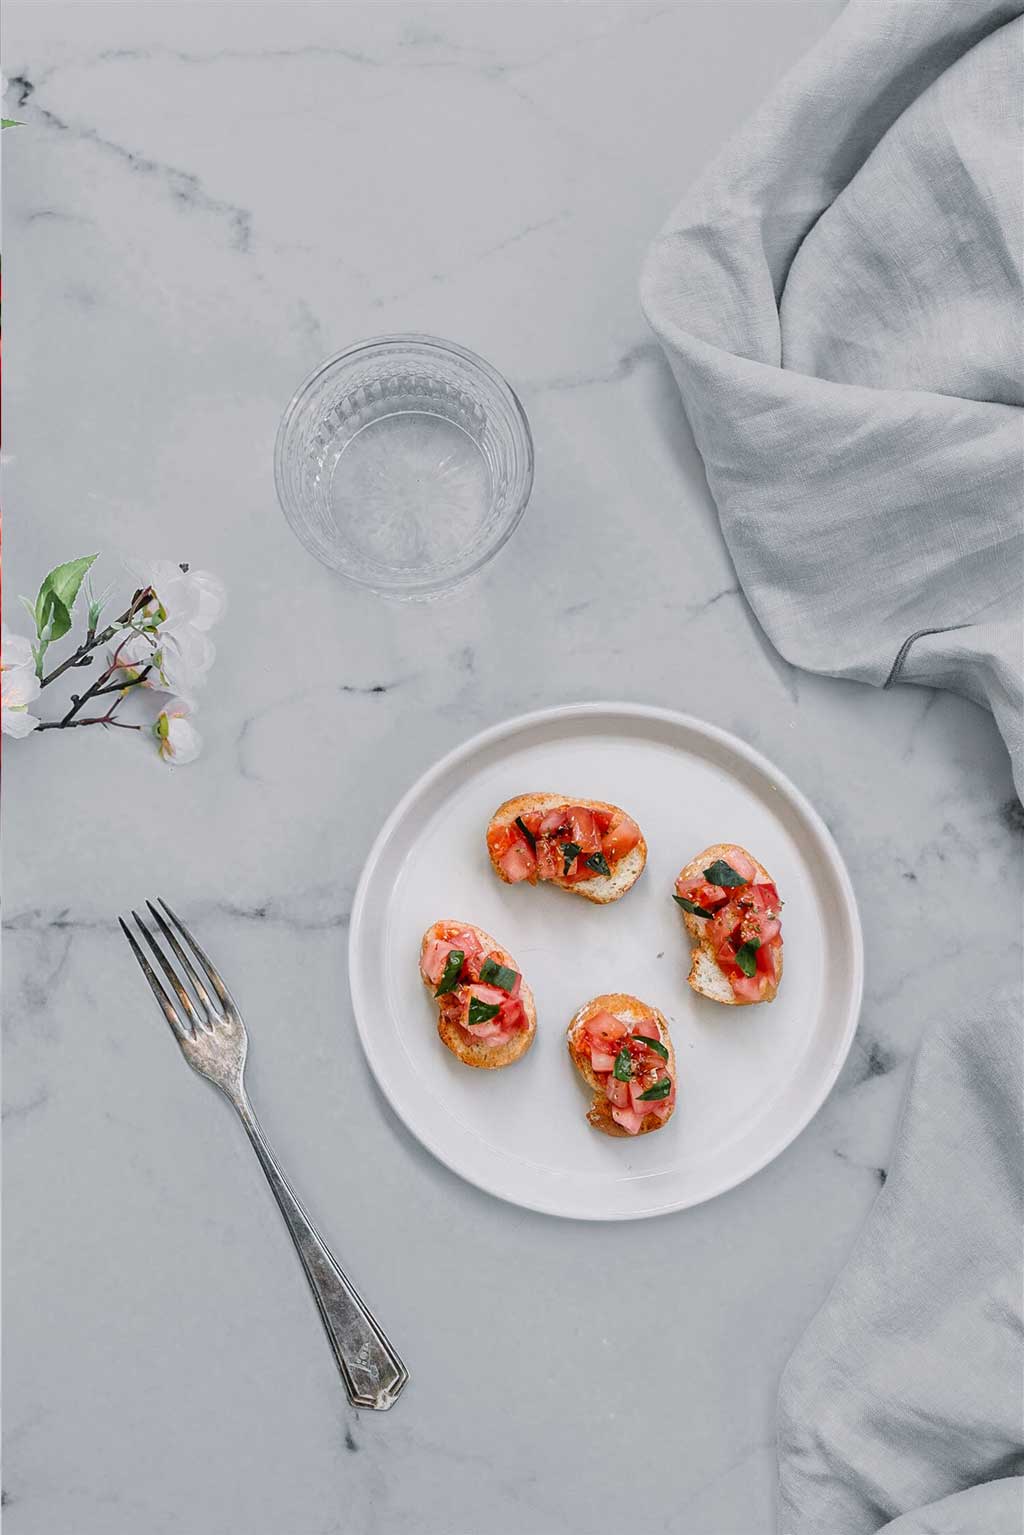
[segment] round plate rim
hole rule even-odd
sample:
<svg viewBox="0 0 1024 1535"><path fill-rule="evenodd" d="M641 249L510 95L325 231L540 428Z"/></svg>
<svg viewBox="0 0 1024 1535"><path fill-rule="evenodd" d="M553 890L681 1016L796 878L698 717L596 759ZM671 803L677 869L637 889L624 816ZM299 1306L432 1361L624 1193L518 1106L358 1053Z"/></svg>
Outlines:
<svg viewBox="0 0 1024 1535"><path fill-rule="evenodd" d="M377 1085L392 1111L419 1143L453 1173L491 1196L518 1207L561 1219L614 1222L660 1217L699 1206L750 1180L775 1160L802 1134L827 1100L847 1058L855 1036L863 999L864 971L863 933L856 897L846 864L829 828L806 795L769 758L734 733L691 714L659 706L611 700L598 700L552 706L516 715L479 731L444 754L414 780L381 826L363 864L352 907L347 953L350 1000L361 1048ZM850 986L841 1042L817 1092L809 1096L807 1111L794 1119L783 1135L740 1176L728 1176L696 1197L673 1200L657 1208L606 1213L569 1211L517 1195L468 1172L441 1148L433 1136L412 1125L397 1106L377 1062L362 1023L361 998L358 993L356 956L370 884L387 842L414 802L461 762L495 742L545 724L611 714L673 726L713 740L747 761L789 798L817 835L836 879L852 941Z"/></svg>

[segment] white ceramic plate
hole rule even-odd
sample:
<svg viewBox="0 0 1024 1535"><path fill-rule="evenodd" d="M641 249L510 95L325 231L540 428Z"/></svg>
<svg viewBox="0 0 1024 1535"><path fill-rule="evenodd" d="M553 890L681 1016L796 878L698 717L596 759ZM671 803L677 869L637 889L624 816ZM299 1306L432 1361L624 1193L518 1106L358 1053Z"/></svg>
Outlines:
<svg viewBox="0 0 1024 1535"><path fill-rule="evenodd" d="M378 836L360 879L350 932L350 979L357 1026L371 1068L395 1111L422 1143L454 1171L496 1196L542 1212L584 1219L635 1219L692 1206L741 1183L778 1155L806 1125L828 1095L853 1040L862 992L862 936L852 888L838 850L819 816L786 778L744 742L699 720L659 709L623 704L583 704L527 715L481 733L440 761L403 798ZM785 977L773 1004L732 1009L699 998L687 985L690 945L671 893L680 868L705 846L721 841L741 843L768 868L784 898ZM646 873L622 900L602 908L554 887L506 886L491 872L484 831L496 806L514 794L539 791L611 801L637 818L649 845ZM426 927L444 917L480 925L511 952L535 992L539 1026L532 1050L508 1069L490 1072L465 1067L442 1045L436 1034L436 1008L418 974L419 945ZM667 1016L678 1056L678 1110L664 1130L635 1139L605 1137L586 1123L589 1095L567 1057L565 1027L579 1005L601 992L633 992Z"/></svg>

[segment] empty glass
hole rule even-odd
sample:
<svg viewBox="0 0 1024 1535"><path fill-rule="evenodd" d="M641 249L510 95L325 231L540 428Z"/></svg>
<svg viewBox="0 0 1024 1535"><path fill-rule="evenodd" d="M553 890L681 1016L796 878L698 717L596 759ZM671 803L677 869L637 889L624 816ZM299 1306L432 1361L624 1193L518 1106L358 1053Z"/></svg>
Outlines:
<svg viewBox="0 0 1024 1535"><path fill-rule="evenodd" d="M519 400L501 375L480 357L457 345L427 336L387 336L356 344L322 363L297 391L282 418L275 447L275 477L278 496L289 524L311 554L352 581L383 594L429 598L455 585L483 566L504 544L521 519L533 484L533 448L528 422Z"/></svg>

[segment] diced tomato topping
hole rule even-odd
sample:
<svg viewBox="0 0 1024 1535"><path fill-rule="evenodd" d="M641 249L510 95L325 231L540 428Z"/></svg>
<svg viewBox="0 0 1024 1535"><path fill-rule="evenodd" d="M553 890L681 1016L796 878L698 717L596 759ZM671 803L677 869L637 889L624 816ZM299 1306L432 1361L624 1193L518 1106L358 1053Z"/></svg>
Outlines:
<svg viewBox="0 0 1024 1535"><path fill-rule="evenodd" d="M705 936L718 963L729 980L735 996L744 1001L762 1000L768 980L777 980L779 972L778 956L782 946L780 914L782 904L773 881L758 878L753 862L737 848L731 846L725 849L725 859L745 880L744 885L727 888L713 886L701 878L676 881L676 893L713 914L705 927ZM755 975L747 976L737 960L738 950L745 944L754 944Z"/></svg>
<svg viewBox="0 0 1024 1535"><path fill-rule="evenodd" d="M507 882L559 880L575 883L600 877L601 871L588 865L587 859L602 854L610 866L637 846L641 834L636 823L622 812L595 810L579 805L563 804L543 813L531 813L521 818L533 839L533 845L515 822L488 830L488 847ZM580 850L567 863L564 849L569 843Z"/></svg>
<svg viewBox="0 0 1024 1535"><path fill-rule="evenodd" d="M750 882L754 881L756 877L756 869L752 861L739 849L730 845L726 850L725 859L730 865L745 881Z"/></svg>
<svg viewBox="0 0 1024 1535"><path fill-rule="evenodd" d="M584 858L601 850L601 838L598 832L593 812L586 808L577 806L571 808L569 814L570 840L579 847Z"/></svg>
<svg viewBox="0 0 1024 1535"><path fill-rule="evenodd" d="M421 958L421 972L426 981L435 986L440 982L447 962L448 955L456 945L435 937L428 945Z"/></svg>
<svg viewBox="0 0 1024 1535"><path fill-rule="evenodd" d="M515 883L527 880L535 880L537 876L537 857L525 839L513 843L497 860L508 883Z"/></svg>
<svg viewBox="0 0 1024 1535"><path fill-rule="evenodd" d="M528 1024L524 1006L521 1002L513 998L507 998L501 1005L499 1012L495 1021L500 1023L504 1030L511 1033L526 1028Z"/></svg>
<svg viewBox="0 0 1024 1535"><path fill-rule="evenodd" d="M617 818L613 817L601 840L601 849L610 864L630 853L640 840L640 830L636 823L627 815L621 813Z"/></svg>
<svg viewBox="0 0 1024 1535"><path fill-rule="evenodd" d="M482 947L475 934L470 930L462 930L451 939L452 946L461 950L467 958L482 953Z"/></svg>
<svg viewBox="0 0 1024 1535"><path fill-rule="evenodd" d="M764 990L764 976L756 974L752 977L747 977L741 971L729 977L733 992L739 998L744 1001L753 1002L761 1000Z"/></svg>
<svg viewBox="0 0 1024 1535"><path fill-rule="evenodd" d="M701 906L704 910L713 911L729 899L729 892L721 887L709 884L701 878L687 880L676 880L676 893L695 904Z"/></svg>
<svg viewBox="0 0 1024 1535"><path fill-rule="evenodd" d="M664 1058L643 1041L643 1037L660 1041L662 1030L653 1018L629 1025L603 1010L595 1015L586 1024L585 1041L590 1050L590 1062L608 1101L614 1118L630 1134L638 1134L647 1114L655 1114L661 1122L675 1102L675 1080L665 1099L642 1101L641 1095L665 1077L667 1069ZM622 1081L613 1074L617 1059L623 1050L628 1051L630 1075Z"/></svg>
<svg viewBox="0 0 1024 1535"><path fill-rule="evenodd" d="M536 852L537 874L540 880L552 880L561 876L564 865L564 859L561 849L555 840L538 840Z"/></svg>
<svg viewBox="0 0 1024 1535"><path fill-rule="evenodd" d="M772 913L777 916L781 905L777 889L772 882L755 882L744 889L744 895L748 896L759 910Z"/></svg>
<svg viewBox="0 0 1024 1535"><path fill-rule="evenodd" d="M622 1108L630 1107L629 1083L616 1079L613 1075L609 1075L604 1085L607 1098L612 1105Z"/></svg>
<svg viewBox="0 0 1024 1535"><path fill-rule="evenodd" d="M589 1019L586 1025L586 1031L591 1043L592 1048L606 1045L617 1050L619 1042L630 1032L626 1024L606 1011L601 1011Z"/></svg>
<svg viewBox="0 0 1024 1535"><path fill-rule="evenodd" d="M428 983L435 986L443 976L449 954L454 950L461 950L466 955L457 987L438 999L441 1015L447 1022L459 1025L475 1040L497 1043L530 1026L521 996L522 979L518 971L509 993L496 986L479 982L481 965L489 958L504 966L508 959L498 950L485 951L472 931L457 931L453 923L442 927L445 937L432 939L421 958L421 972ZM469 1003L474 997L487 1006L499 1008L492 1018L471 1026L468 1020Z"/></svg>
<svg viewBox="0 0 1024 1535"><path fill-rule="evenodd" d="M707 935L717 957L739 926L743 915L742 911L735 901L730 901L719 910L709 922L707 928Z"/></svg>

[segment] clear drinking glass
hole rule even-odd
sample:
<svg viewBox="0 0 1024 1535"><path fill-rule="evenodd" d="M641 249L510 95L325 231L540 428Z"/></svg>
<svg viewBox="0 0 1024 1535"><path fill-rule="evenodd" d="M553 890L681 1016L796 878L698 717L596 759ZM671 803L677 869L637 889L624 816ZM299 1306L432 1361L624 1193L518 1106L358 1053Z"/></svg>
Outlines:
<svg viewBox="0 0 1024 1535"><path fill-rule="evenodd" d="M280 503L291 528L312 554L353 582L389 596L422 597L437 596L481 568L505 543L522 517L533 483L533 444L525 413L513 390L495 369L467 349L427 335L384 336L354 345L322 363L298 389L282 418L275 445L275 480Z"/></svg>

